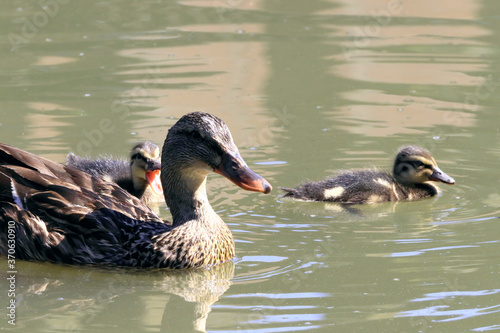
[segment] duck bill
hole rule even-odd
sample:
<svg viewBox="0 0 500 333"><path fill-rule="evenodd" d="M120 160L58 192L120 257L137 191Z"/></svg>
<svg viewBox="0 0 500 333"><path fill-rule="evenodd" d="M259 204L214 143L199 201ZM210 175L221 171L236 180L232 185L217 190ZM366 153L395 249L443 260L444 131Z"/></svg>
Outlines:
<svg viewBox="0 0 500 333"><path fill-rule="evenodd" d="M249 191L261 192L267 194L272 190L271 185L262 177L257 174L248 167L245 162L239 154L233 154L225 153L221 163L213 171L227 178L240 187Z"/></svg>
<svg viewBox="0 0 500 333"><path fill-rule="evenodd" d="M441 170L436 166L433 168L433 172L431 176L429 176L429 180L438 182L442 182L448 184L455 184L455 180L449 176Z"/></svg>
<svg viewBox="0 0 500 333"><path fill-rule="evenodd" d="M150 186L155 193L155 194L159 195L163 194L163 191L161 183L160 174L160 170L158 170L148 171L150 170L146 171L146 178Z"/></svg>

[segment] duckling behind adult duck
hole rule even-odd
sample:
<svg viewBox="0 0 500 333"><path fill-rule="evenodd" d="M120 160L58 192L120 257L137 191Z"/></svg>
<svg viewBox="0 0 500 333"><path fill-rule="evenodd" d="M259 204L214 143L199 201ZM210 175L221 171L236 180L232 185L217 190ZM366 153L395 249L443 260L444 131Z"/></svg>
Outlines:
<svg viewBox="0 0 500 333"><path fill-rule="evenodd" d="M247 190L268 193L272 190L270 184L250 169L241 157L229 130L222 120L208 113L195 112L183 116L169 131L163 147L161 176L164 193L173 218L172 224L165 222L139 200L116 185L91 176L70 166L66 166L4 144L0 144L0 254L6 255L14 253L16 259L48 261L71 264L96 264L149 267L188 268L217 264L234 258L235 252L233 237L230 230L209 204L206 192L206 177L209 172L214 171L230 179L237 185Z"/></svg>
<svg viewBox="0 0 500 333"><path fill-rule="evenodd" d="M161 165L158 146L148 141L137 144L132 149L130 155L130 162L122 160L103 157L95 160L77 156L72 153L68 154L66 164L72 166L93 176L116 183L130 193L140 199L149 206L162 200L163 196L163 191L161 186L160 173Z"/></svg>
<svg viewBox="0 0 500 333"><path fill-rule="evenodd" d="M416 146L405 146L400 149L395 160L392 174L375 170L361 170L347 171L323 181L305 183L295 188L281 188L287 192L284 197L306 200L336 202L350 204L374 203L388 201L416 200L433 196L438 193L438 187L428 181L435 181L454 185L454 180L439 169L435 160L427 150Z"/></svg>

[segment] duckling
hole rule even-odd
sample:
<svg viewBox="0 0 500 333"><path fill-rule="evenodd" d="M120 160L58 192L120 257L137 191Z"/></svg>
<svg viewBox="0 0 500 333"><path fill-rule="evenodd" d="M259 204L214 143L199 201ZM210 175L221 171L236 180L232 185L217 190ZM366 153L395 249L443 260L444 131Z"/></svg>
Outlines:
<svg viewBox="0 0 500 333"><path fill-rule="evenodd" d="M163 193L160 177L161 162L160 161L160 151L157 145L147 141L138 144L132 148L130 155L130 161L113 159L104 157L94 160L77 156L72 153L68 154L66 164L85 172L95 177L103 179L117 184L131 194L140 199L149 206L162 201Z"/></svg>
<svg viewBox="0 0 500 333"><path fill-rule="evenodd" d="M446 184L454 184L455 180L439 169L435 160L427 150L416 146L404 146L398 152L395 159L392 174L375 170L364 169L343 172L336 176L322 181L305 183L295 188L281 188L287 193L283 196L305 200L337 202L347 204L354 204L375 203L389 201L410 201L435 196L439 191L438 187L428 181L442 182Z"/></svg>

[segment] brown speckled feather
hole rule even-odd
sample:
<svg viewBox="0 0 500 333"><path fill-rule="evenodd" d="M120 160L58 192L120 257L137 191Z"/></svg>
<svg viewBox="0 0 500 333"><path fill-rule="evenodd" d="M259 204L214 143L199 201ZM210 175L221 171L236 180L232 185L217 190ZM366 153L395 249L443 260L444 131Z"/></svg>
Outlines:
<svg viewBox="0 0 500 333"><path fill-rule="evenodd" d="M122 265L129 265L121 259L126 255L128 242L133 239L133 233L123 238L124 233L140 223L145 223L164 231L171 227L166 224L136 198L130 195L115 184L105 182L70 167L61 165L6 145L0 145L0 156L9 156L8 161L0 160L0 182L2 189L0 196L0 240L3 236L9 221L16 221L16 256L21 259L31 259L44 260L74 264L109 264L118 263ZM2 247L7 243L3 238L0 247L0 252L6 253L7 249ZM18 196L14 201L13 193Z"/></svg>

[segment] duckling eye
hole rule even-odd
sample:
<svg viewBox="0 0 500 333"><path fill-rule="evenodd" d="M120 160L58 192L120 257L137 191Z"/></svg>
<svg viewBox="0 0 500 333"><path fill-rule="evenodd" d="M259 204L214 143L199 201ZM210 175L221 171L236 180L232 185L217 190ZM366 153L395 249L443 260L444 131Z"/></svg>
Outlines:
<svg viewBox="0 0 500 333"><path fill-rule="evenodd" d="M424 163L420 161L416 161L412 163L414 164L414 166L418 168L418 167L422 167L424 164Z"/></svg>
<svg viewBox="0 0 500 333"><path fill-rule="evenodd" d="M148 162L146 158L147 157L145 157L139 153L137 153L131 156L131 160L135 160L138 159L142 160L147 163Z"/></svg>
<svg viewBox="0 0 500 333"><path fill-rule="evenodd" d="M407 166L403 166L402 169L403 172L407 172L408 171L408 167Z"/></svg>

